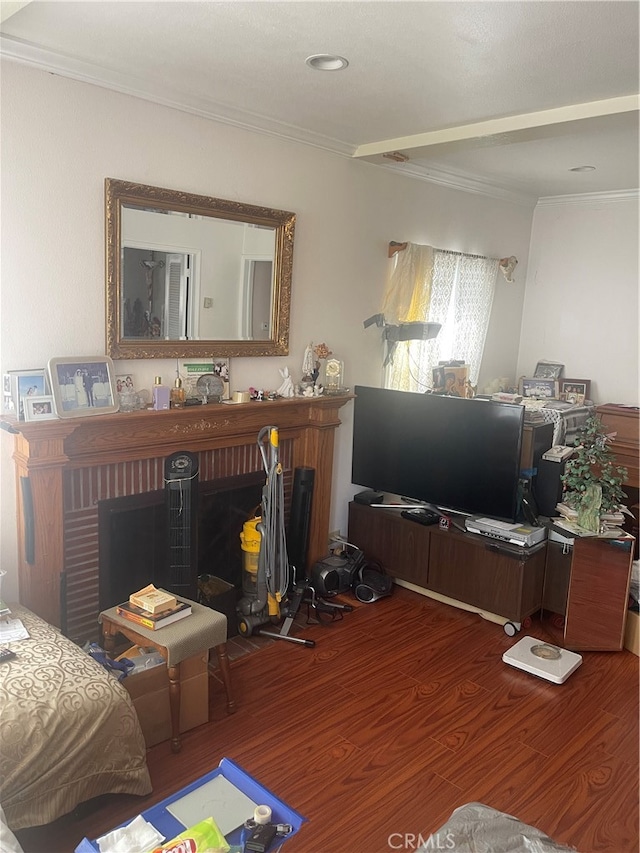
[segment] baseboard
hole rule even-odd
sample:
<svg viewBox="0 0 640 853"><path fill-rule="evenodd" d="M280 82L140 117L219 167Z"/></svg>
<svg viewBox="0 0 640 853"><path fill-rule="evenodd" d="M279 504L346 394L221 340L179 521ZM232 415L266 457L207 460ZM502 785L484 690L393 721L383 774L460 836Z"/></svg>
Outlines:
<svg viewBox="0 0 640 853"><path fill-rule="evenodd" d="M486 620L502 626L510 620L491 612L427 589L408 581L401 579L394 578L394 583L398 585L440 602L478 615Z"/></svg>

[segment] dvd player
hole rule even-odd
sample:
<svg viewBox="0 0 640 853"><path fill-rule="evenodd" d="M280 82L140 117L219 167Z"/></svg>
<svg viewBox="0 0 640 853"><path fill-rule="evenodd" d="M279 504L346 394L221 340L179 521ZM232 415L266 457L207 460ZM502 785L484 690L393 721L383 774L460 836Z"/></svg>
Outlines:
<svg viewBox="0 0 640 853"><path fill-rule="evenodd" d="M535 527L525 524L504 522L488 518L474 518L465 518L465 527L467 531L496 539L502 542L523 547L530 547L543 541L547 534L547 529L543 527Z"/></svg>

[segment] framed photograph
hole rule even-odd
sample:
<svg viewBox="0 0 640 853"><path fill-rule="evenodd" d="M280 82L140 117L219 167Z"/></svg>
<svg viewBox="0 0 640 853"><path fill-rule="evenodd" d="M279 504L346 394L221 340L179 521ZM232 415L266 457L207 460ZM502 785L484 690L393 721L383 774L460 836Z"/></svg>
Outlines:
<svg viewBox="0 0 640 853"><path fill-rule="evenodd" d="M12 395L11 376L8 372L3 375L3 413L13 415L15 414L15 403Z"/></svg>
<svg viewBox="0 0 640 853"><path fill-rule="evenodd" d="M42 368L37 369L8 371L3 378L4 406L6 412L14 415L20 420L25 420L25 407L24 402L27 397L44 396L51 392L46 369Z"/></svg>
<svg viewBox="0 0 640 853"><path fill-rule="evenodd" d="M49 360L48 366L49 376L57 413L60 418L87 416L117 412L119 408L114 368L111 358L104 356L53 358Z"/></svg>
<svg viewBox="0 0 640 853"><path fill-rule="evenodd" d="M534 378L541 379L550 379L559 380L560 377L564 368L564 365L557 363L546 361L538 361L534 374Z"/></svg>
<svg viewBox="0 0 640 853"><path fill-rule="evenodd" d="M51 394L46 396L27 396L24 401L24 407L25 421L36 421L54 419L58 417L55 408L54 398Z"/></svg>
<svg viewBox="0 0 640 853"><path fill-rule="evenodd" d="M549 400L558 399L559 391L559 384L557 380L549 378L521 378L519 392L524 398L533 399L544 399Z"/></svg>
<svg viewBox="0 0 640 853"><path fill-rule="evenodd" d="M221 399L230 400L230 375L229 358L220 358L213 361L213 371L214 375L218 376L222 379L224 388L223 394Z"/></svg>
<svg viewBox="0 0 640 853"><path fill-rule="evenodd" d="M576 405L583 405L586 399L590 399L590 380L563 378L560 382L560 399Z"/></svg>
<svg viewBox="0 0 640 853"><path fill-rule="evenodd" d="M123 392L131 391L135 391L135 386L133 378L131 374L120 374L116 376L116 392L119 394Z"/></svg>
<svg viewBox="0 0 640 853"><path fill-rule="evenodd" d="M230 399L230 363L228 358L217 358L207 361L183 361L182 368L183 383L188 396L196 396L209 393L213 396L217 396L224 401Z"/></svg>

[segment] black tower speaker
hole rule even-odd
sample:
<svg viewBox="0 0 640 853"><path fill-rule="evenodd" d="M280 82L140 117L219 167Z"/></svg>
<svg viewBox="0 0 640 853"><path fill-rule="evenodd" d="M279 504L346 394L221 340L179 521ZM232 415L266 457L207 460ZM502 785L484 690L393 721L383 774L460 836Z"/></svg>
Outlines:
<svg viewBox="0 0 640 853"><path fill-rule="evenodd" d="M307 467L299 467L295 469L290 516L287 534L287 546L289 562L297 571L295 576L298 581L306 577L308 545L312 502L315 474L315 469Z"/></svg>
<svg viewBox="0 0 640 853"><path fill-rule="evenodd" d="M534 482L534 491L539 513L547 517L557 516L556 504L561 501L563 488L561 477L564 473L566 460L559 462L541 459L538 463L537 472Z"/></svg>

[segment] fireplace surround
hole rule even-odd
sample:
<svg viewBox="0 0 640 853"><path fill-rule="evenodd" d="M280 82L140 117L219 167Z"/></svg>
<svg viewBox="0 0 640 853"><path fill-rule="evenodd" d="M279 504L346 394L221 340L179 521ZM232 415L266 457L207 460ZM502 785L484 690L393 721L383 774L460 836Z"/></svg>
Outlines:
<svg viewBox="0 0 640 853"><path fill-rule="evenodd" d="M279 428L281 458L289 479L295 467L308 467L316 470L309 535L309 564L326 554L328 536L335 429L340 425L338 412L352 397L348 395L314 398L298 398L230 405L222 404L161 411L143 411L102 415L89 418L21 422L4 415L2 427L13 434L17 497L18 572L21 603L54 625L62 626L61 589L64 593L69 622L65 627L70 635L81 638L94 632L100 607L99 505L104 501L156 492L164 488L163 461L173 452L186 450L198 454L200 482L208 483L263 471L263 462L257 442L258 431L268 424Z"/></svg>

